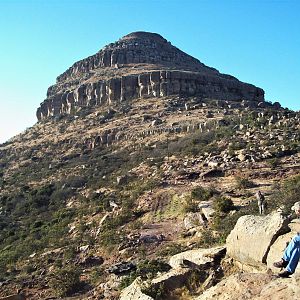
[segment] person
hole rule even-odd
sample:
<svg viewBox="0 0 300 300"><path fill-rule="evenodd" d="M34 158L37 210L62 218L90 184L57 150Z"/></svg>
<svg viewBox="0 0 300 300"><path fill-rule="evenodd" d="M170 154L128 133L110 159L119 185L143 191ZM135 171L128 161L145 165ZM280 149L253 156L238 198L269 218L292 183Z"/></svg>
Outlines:
<svg viewBox="0 0 300 300"><path fill-rule="evenodd" d="M265 213L265 198L261 192L260 189L255 195L258 203L259 211L259 212L261 215Z"/></svg>
<svg viewBox="0 0 300 300"><path fill-rule="evenodd" d="M281 268L285 268L285 270L279 273L279 277L287 278L288 277L294 273L299 261L300 257L300 232L298 232L292 239L289 243L284 252L283 255L282 259L280 261L273 263L274 267ZM293 206L292 209L296 214L299 218L300 216L300 202L296 202Z"/></svg>

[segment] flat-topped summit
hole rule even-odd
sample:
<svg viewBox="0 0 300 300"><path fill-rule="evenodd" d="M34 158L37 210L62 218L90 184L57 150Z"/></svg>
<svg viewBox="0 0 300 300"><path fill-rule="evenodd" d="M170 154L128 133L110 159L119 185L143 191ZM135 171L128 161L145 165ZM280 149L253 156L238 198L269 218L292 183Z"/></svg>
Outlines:
<svg viewBox="0 0 300 300"><path fill-rule="evenodd" d="M71 112L81 107L115 103L132 99L148 97L162 97L171 95L188 96L196 96L211 99L240 101L244 100L257 102L264 100L264 91L252 85L241 82L233 76L222 74L215 69L205 65L195 58L178 49L160 35L156 33L138 31L127 35L115 42L103 47L100 51L95 54L77 62L57 78L57 83L48 89L47 98L36 112L38 120Z"/></svg>
<svg viewBox="0 0 300 300"><path fill-rule="evenodd" d="M150 39L162 42L167 42L165 43L169 42L160 35L161 34L156 33L140 31L136 31L138 32L133 32L124 36L119 40L134 39Z"/></svg>

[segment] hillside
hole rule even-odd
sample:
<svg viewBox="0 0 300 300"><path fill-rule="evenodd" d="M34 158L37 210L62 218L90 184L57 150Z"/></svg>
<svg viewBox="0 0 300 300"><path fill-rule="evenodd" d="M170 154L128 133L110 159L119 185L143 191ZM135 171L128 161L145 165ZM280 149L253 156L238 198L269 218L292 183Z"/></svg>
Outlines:
<svg viewBox="0 0 300 300"><path fill-rule="evenodd" d="M21 290L28 299L54 299L71 296L75 299L118 299L122 289L129 285L138 277L149 280L171 269L169 257L184 251L218 246L214 256L219 263L225 254L222 246L239 217L246 214L259 214L254 195L260 189L267 198L267 214L287 201L287 182L300 173L300 114L281 107L279 103L264 102L263 90L250 84L243 83L232 76L222 74L181 51L157 34L138 32L128 35L104 48L94 55L78 62L57 78L57 83L48 89L47 98L37 110L38 123L0 146L0 296L6 296ZM189 284L179 284L177 290L167 289L155 294L156 299L191 299L210 287L202 285L205 268L190 276ZM238 272L234 265L224 265L212 285L231 274Z"/></svg>

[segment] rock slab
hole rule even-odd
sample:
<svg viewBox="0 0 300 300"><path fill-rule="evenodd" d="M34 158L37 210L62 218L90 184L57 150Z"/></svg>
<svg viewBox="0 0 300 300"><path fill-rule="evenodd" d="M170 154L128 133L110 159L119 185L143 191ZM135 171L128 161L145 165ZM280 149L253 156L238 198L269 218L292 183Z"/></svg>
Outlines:
<svg viewBox="0 0 300 300"><path fill-rule="evenodd" d="M272 244L274 243L278 236L289 231L288 225L288 220L284 218L281 214L276 212L270 215L262 216L256 216L250 215L242 216L237 222L234 228L229 235L226 242L227 246L227 254L235 260L243 264L258 268L259 269L264 269L269 251Z"/></svg>

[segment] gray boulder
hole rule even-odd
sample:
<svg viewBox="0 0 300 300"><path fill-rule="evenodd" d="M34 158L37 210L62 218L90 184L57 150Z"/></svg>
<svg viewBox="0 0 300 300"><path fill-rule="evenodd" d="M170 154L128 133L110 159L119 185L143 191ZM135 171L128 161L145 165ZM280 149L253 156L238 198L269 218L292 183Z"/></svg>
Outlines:
<svg viewBox="0 0 300 300"><path fill-rule="evenodd" d="M257 269L265 269L265 265L267 261L267 256L272 245L274 243L278 236L289 231L288 225L288 220L279 213L277 212L272 214L264 216L256 216L250 215L242 216L237 222L234 228L229 235L226 242L228 255L241 264L256 268Z"/></svg>

